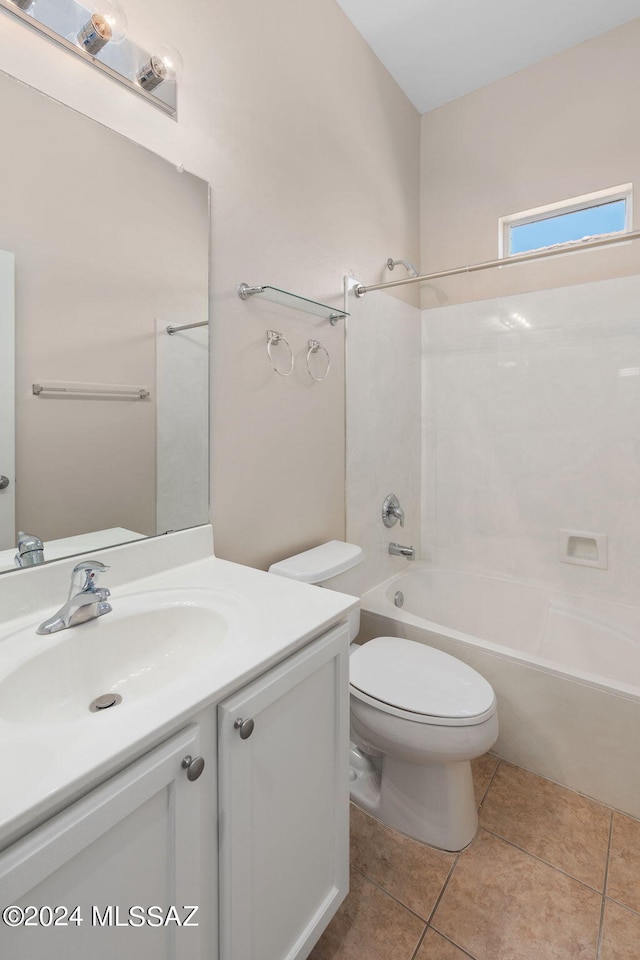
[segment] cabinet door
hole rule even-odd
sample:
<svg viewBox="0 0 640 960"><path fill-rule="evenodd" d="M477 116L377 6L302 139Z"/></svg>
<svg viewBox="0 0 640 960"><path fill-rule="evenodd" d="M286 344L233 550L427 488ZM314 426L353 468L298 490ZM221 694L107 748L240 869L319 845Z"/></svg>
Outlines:
<svg viewBox="0 0 640 960"><path fill-rule="evenodd" d="M349 733L348 628L341 625L222 703L219 708L220 910L221 960L304 960L348 891L348 737ZM237 727L239 719L253 721L253 732L244 739L249 727Z"/></svg>
<svg viewBox="0 0 640 960"><path fill-rule="evenodd" d="M163 920L170 905L177 906L181 923L187 916L186 906L199 906L199 795L207 776L191 783L181 765L184 756L198 754L199 727L192 725L0 854L0 907L16 904L21 908L37 908L41 913L30 918L37 925L12 928L0 923L0 957L15 960L40 960L49 957L79 960L199 960L201 955L199 926L182 927L173 919L163 926L139 925L129 908L141 906L144 917L149 906L157 906ZM55 909L52 918L46 908L65 907L70 913L77 906L75 920ZM191 922L198 922L197 912Z"/></svg>

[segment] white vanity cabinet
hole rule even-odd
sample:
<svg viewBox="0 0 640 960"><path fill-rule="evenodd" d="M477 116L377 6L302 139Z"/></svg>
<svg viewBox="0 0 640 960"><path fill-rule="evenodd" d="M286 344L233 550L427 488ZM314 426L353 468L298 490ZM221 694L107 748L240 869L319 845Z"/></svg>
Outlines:
<svg viewBox="0 0 640 960"><path fill-rule="evenodd" d="M193 716L179 731L0 853L0 909L15 905L28 922L14 928L0 921L0 960L238 960L304 960L348 891L348 626L340 624L217 704L213 703ZM109 717L97 715L89 722L104 723L100 736L109 737ZM193 760L200 757L206 762L200 776Z"/></svg>
<svg viewBox="0 0 640 960"><path fill-rule="evenodd" d="M198 723L187 727L0 854L0 907L16 906L26 911L26 921L13 929L5 922L0 924L0 956L9 960L32 960L46 957L55 960L108 960L201 960L203 939L215 939L211 902L203 902L209 872L203 858L215 843L215 828L207 841L207 804L215 804L215 719L211 710L211 732ZM183 766L186 757L194 759L202 752L203 740L210 747L201 776L193 780L194 769ZM198 926L183 926L193 905L200 907L190 921ZM167 907L174 904L179 921L167 916ZM154 918L147 908L161 907Z"/></svg>
<svg viewBox="0 0 640 960"><path fill-rule="evenodd" d="M220 960L304 960L346 895L348 888L349 834L348 745L349 706L348 681L349 630L345 624L334 629L223 702L218 709L219 771L220 900Z"/></svg>

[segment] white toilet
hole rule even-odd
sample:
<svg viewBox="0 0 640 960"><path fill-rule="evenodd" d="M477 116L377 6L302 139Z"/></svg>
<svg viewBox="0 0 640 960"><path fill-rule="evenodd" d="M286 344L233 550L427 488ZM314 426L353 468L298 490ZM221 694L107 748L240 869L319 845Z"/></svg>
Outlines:
<svg viewBox="0 0 640 960"><path fill-rule="evenodd" d="M424 644L397 637L378 637L360 646L352 643L350 662L351 728L350 775L352 800L370 814L404 834L444 850L457 851L468 845L476 834L478 820L470 761L488 751L498 737L497 705L492 687L479 673L457 659ZM363 554L358 546L333 541L273 565L269 572L311 583L321 583L359 563ZM358 628L356 620L352 629L352 641Z"/></svg>

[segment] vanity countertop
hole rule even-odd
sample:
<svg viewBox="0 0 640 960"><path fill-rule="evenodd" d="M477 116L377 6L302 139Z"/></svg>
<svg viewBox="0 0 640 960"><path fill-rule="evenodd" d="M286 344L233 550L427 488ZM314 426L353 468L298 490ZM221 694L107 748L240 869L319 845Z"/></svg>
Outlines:
<svg viewBox="0 0 640 960"><path fill-rule="evenodd" d="M0 702L0 764L4 781L0 797L0 848L5 846L87 791L178 728L180 723L243 685L345 618L359 603L354 597L288 580L210 556L113 586L106 573L103 580L111 589L110 600L115 613L119 602L156 590L159 597L185 590L217 598L231 610L232 630L229 642L213 649L195 671L166 685L149 697L124 699L118 707L96 713L87 712L71 719L20 721L3 717ZM48 636L37 636L36 627L55 611L48 605L0 624L0 683L22 663L68 639L70 635L98 628L110 615ZM97 551L108 560L107 551Z"/></svg>

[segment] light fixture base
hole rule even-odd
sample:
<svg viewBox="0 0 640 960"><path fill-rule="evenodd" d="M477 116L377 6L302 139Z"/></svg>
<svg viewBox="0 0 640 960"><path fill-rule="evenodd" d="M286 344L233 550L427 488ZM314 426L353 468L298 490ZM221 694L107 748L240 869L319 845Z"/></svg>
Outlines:
<svg viewBox="0 0 640 960"><path fill-rule="evenodd" d="M92 56L97 55L106 45L109 39L100 33L93 17L80 29L77 38L80 48Z"/></svg>
<svg viewBox="0 0 640 960"><path fill-rule="evenodd" d="M136 75L136 80L143 89L150 91L154 89L162 83L165 79L162 62L157 57L152 56L148 62L140 69Z"/></svg>

